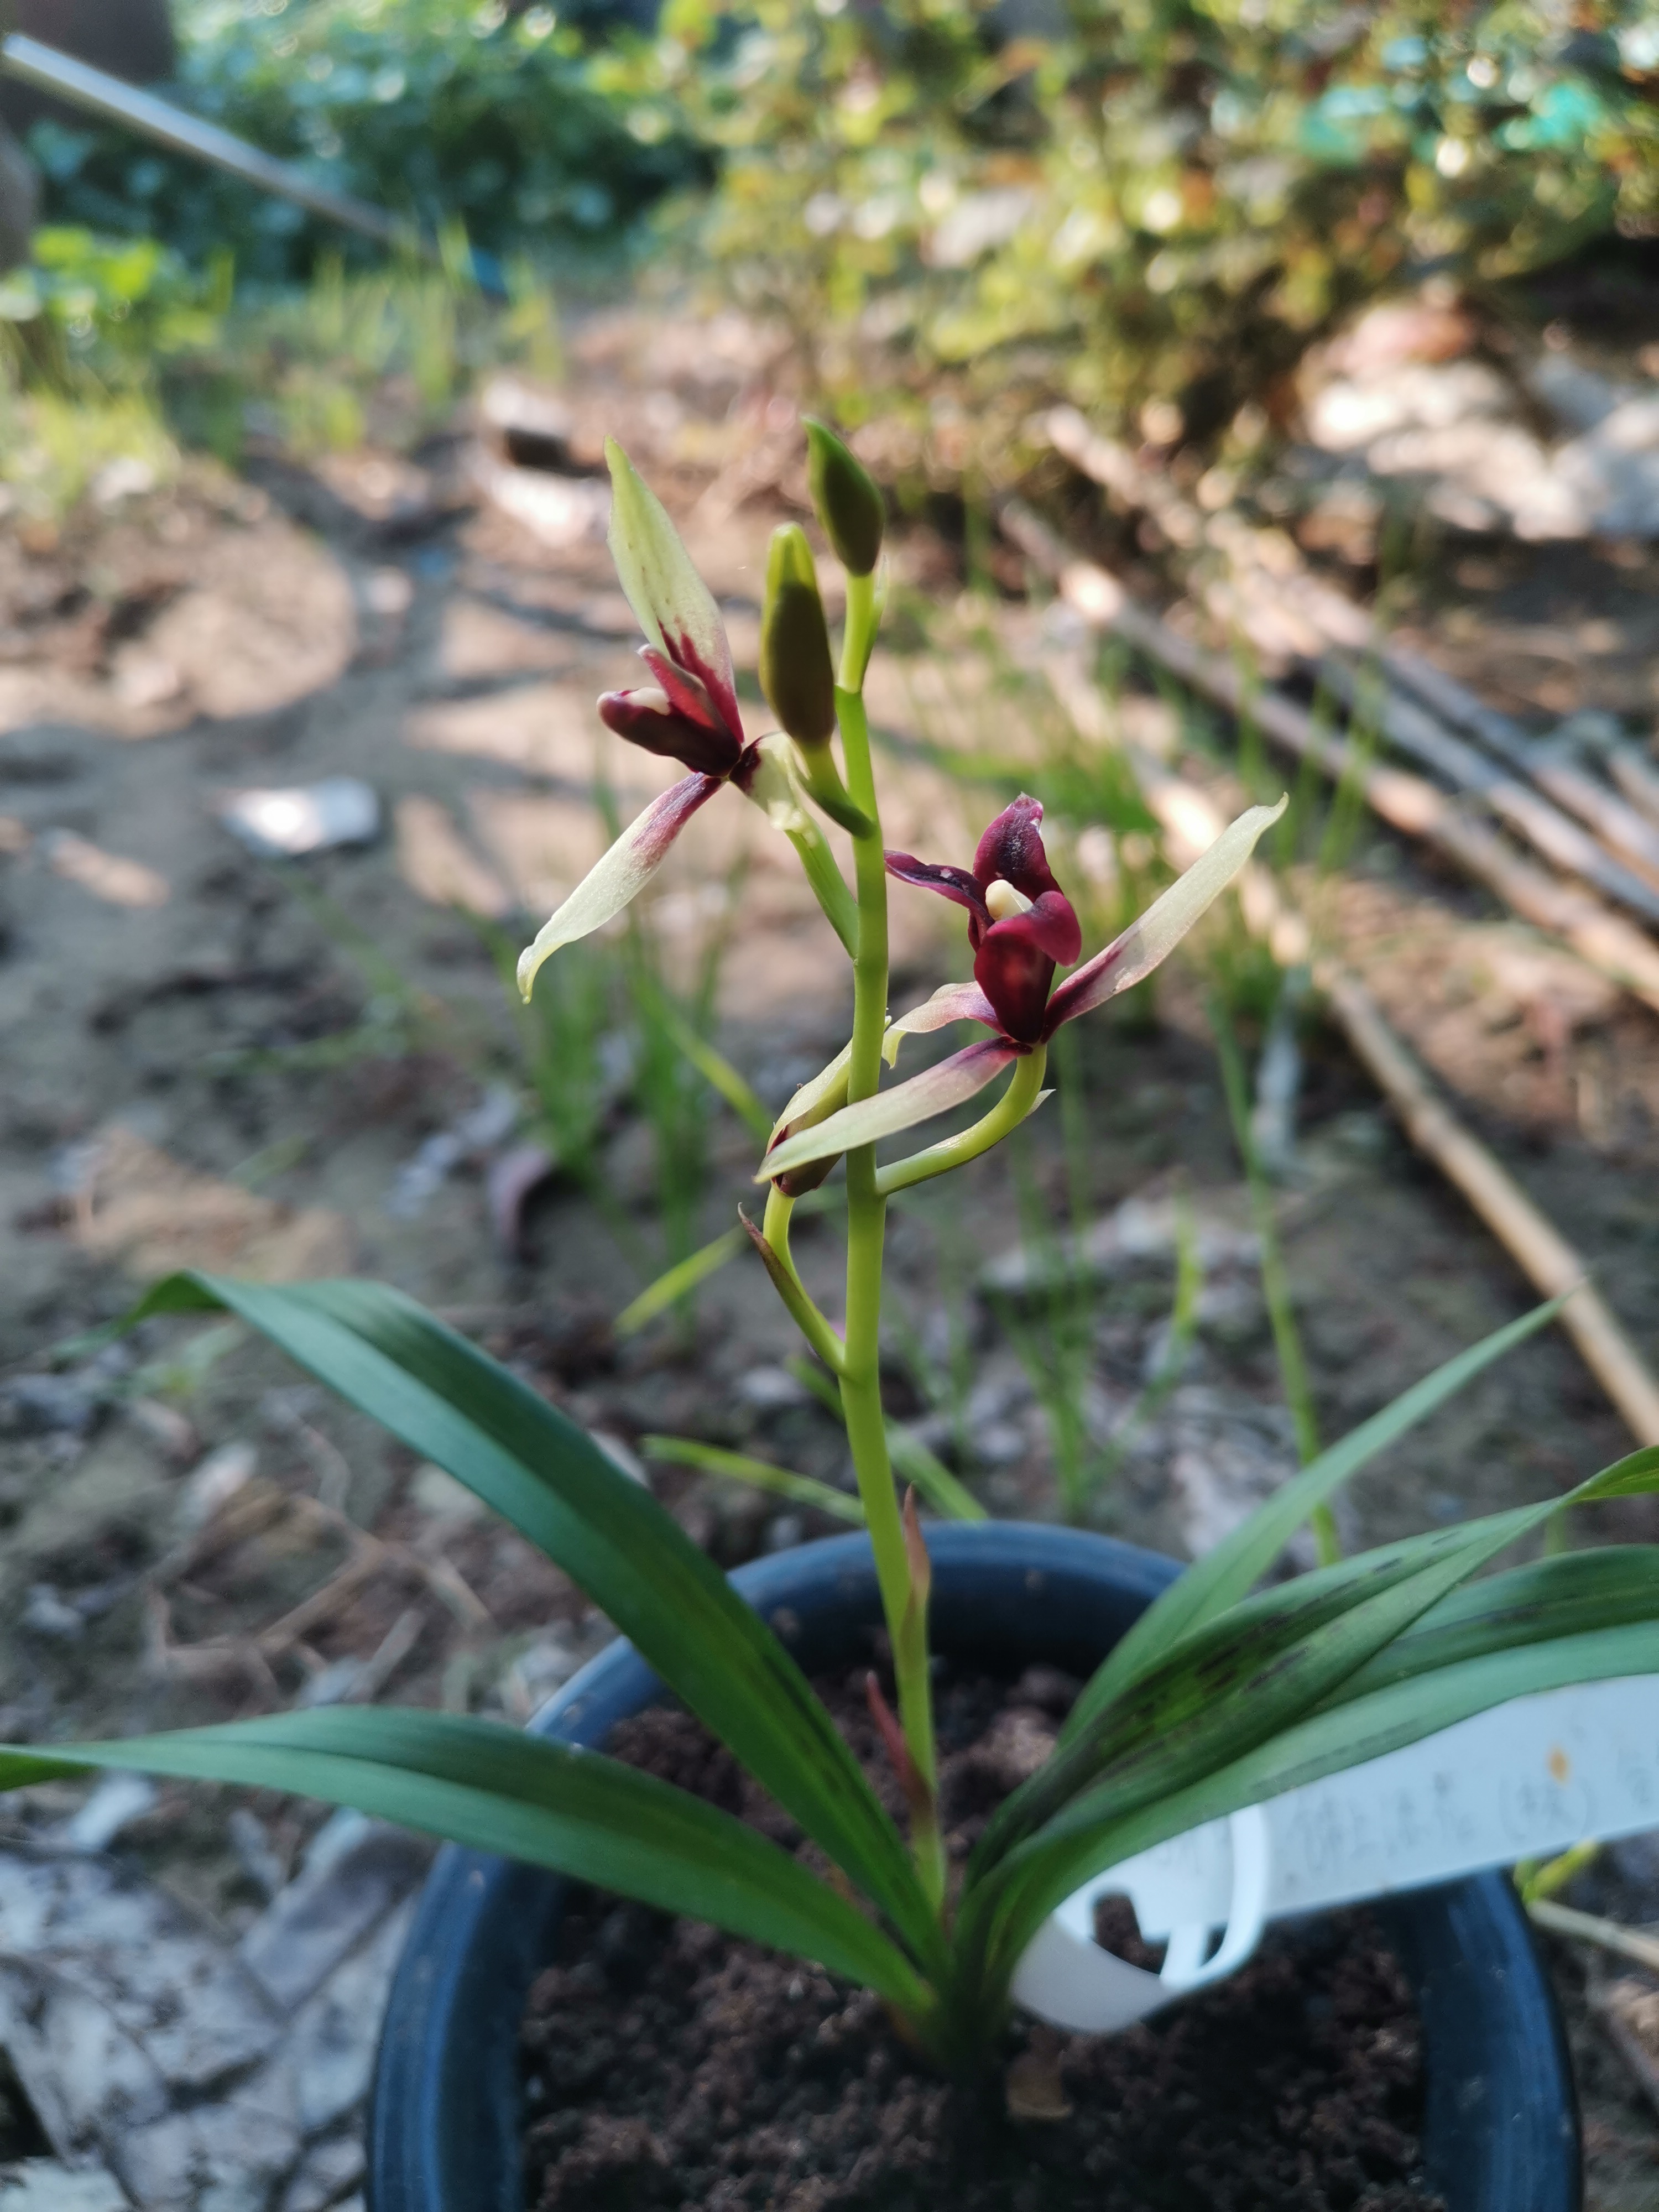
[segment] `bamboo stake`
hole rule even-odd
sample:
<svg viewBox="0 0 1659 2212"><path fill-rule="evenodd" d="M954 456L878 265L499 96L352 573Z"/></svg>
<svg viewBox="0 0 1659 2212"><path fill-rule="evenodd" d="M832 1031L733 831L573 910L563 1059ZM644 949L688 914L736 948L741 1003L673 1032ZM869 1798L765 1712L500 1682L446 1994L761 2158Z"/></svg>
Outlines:
<svg viewBox="0 0 1659 2212"><path fill-rule="evenodd" d="M1455 679L1416 653L1391 647L1381 655L1383 668L1389 679L1407 688L1447 723L1477 738L1489 751L1528 777L1565 809L1589 825L1607 846L1649 872L1659 871L1659 826L1574 763L1537 745L1513 720L1481 701Z"/></svg>
<svg viewBox="0 0 1659 2212"><path fill-rule="evenodd" d="M1462 1194L1540 1292L1548 1298L1565 1295L1560 1322L1639 1444L1659 1444L1659 1384L1589 1279L1587 1264L1505 1168L1439 1096L1425 1071L1390 1025L1365 983L1339 961L1316 955L1310 960L1312 976L1352 1048L1396 1112L1411 1141ZM1240 903L1248 928L1268 944L1281 962L1310 960L1312 945L1308 926L1266 869L1253 862L1240 882ZM1222 812L1206 794L1184 780L1137 762L1145 796L1166 828L1195 858L1223 830Z"/></svg>
<svg viewBox="0 0 1659 2212"><path fill-rule="evenodd" d="M1635 805L1567 760L1541 753L1519 726L1416 654L1382 643L1368 613L1309 573L1297 547L1281 532L1260 532L1230 510L1207 516L1164 477L1091 430L1077 410L1051 410L1044 424L1056 451L1122 504L1147 512L1173 544L1189 550L1206 544L1225 558L1241 582L1236 591L1205 591L1215 611L1236 617L1258 644L1321 660L1323 672L1350 701L1358 689L1352 667L1325 657L1331 646L1373 659L1391 688L1379 702L1379 720L1390 743L1467 793L1481 797L1540 853L1648 919L1659 921L1659 893L1626 862L1659 878L1659 828ZM1522 785L1496 775L1487 761L1453 733L1461 728L1526 781Z"/></svg>
<svg viewBox="0 0 1659 2212"><path fill-rule="evenodd" d="M1585 963L1659 1012L1659 945L1589 892L1551 875L1516 853L1457 799L1418 775L1372 762L1352 741L1322 729L1307 710L1270 687L1251 688L1232 660L1197 645L1129 599L1118 581L1096 563L1078 560L1031 510L1012 500L1000 510L1003 526L1038 568L1056 581L1066 601L1091 624L1113 632L1194 691L1236 715L1245 716L1283 749L1316 765L1333 782L1348 781L1389 826L1434 846L1521 917L1566 944Z"/></svg>
<svg viewBox="0 0 1659 2212"><path fill-rule="evenodd" d="M1394 1107L1413 1142L1464 1195L1542 1294L1548 1297L1569 1293L1560 1320L1639 1444L1659 1445L1659 1385L1587 1274L1585 1262L1486 1147L1459 1121L1435 1091L1420 1065L1389 1026L1368 988L1351 971L1316 964L1315 974L1351 1046Z"/></svg>

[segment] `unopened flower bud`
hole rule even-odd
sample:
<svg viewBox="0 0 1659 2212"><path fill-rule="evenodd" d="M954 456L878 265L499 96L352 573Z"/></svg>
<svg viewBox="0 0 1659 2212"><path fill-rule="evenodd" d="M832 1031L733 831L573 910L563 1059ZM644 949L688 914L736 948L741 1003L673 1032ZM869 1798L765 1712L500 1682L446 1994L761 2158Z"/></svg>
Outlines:
<svg viewBox="0 0 1659 2212"><path fill-rule="evenodd" d="M800 746L815 747L827 744L836 726L835 681L827 625L810 546L800 527L791 525L775 530L769 551L759 658L761 687L783 728Z"/></svg>
<svg viewBox="0 0 1659 2212"><path fill-rule="evenodd" d="M839 560L850 574L866 577L874 570L882 546L885 517L884 503L878 486L844 442L822 422L809 417L804 422L808 441L808 471L811 493L818 518Z"/></svg>
<svg viewBox="0 0 1659 2212"><path fill-rule="evenodd" d="M769 1154L790 1139L816 1127L847 1104L849 1085L850 1046L792 1097L775 1127L767 1147ZM787 1198L797 1199L821 1185L836 1166L837 1155L807 1164L774 1179L777 1188Z"/></svg>

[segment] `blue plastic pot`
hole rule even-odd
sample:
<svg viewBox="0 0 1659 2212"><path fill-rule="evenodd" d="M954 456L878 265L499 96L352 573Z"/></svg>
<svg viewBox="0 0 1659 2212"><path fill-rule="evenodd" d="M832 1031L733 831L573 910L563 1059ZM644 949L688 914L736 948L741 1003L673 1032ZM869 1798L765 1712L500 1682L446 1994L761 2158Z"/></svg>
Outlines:
<svg viewBox="0 0 1659 2212"><path fill-rule="evenodd" d="M380 2049L370 2131L370 2212L523 2212L519 2032L530 1984L550 1954L563 1887L556 1876L453 1847L441 1855L424 1893L392 1992ZM1393 1899L1385 1917L1421 2007L1426 2064L1425 2150L1429 2179L1453 2212L1580 2212L1581 2186L1576 2108L1561 2026L1522 1912L1506 1879L1486 1875ZM995 1669L1044 1662L1085 1674L1177 1571L1168 1559L1102 1538L1041 1525L993 1522L930 1528L933 1638L940 1652ZM811 1545L752 1564L732 1578L810 1673L857 1664L881 1613L868 1541L856 1535ZM660 1694L661 1684L628 1644L618 1641L577 1677L533 1724L543 1734L592 1747Z"/></svg>

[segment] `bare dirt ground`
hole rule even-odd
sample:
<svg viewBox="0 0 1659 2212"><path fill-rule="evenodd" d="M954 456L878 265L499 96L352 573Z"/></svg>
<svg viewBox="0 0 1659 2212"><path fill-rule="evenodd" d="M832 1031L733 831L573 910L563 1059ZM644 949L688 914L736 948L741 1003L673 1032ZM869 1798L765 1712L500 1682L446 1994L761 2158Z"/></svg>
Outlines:
<svg viewBox="0 0 1659 2212"><path fill-rule="evenodd" d="M599 731L593 695L630 678L634 627L608 571L593 469L613 428L659 481L729 613L738 662L750 668L766 532L801 501L793 404L769 390L740 328L689 331L621 317L591 325L578 345L562 474L508 473L462 429L412 459L369 453L309 469L272 457L234 481L210 470L0 550L0 1734L15 1741L117 1734L333 1697L388 1698L526 1717L608 1632L570 1585L442 1478L223 1325L149 1322L125 1338L99 1334L159 1273L185 1264L283 1279L349 1270L390 1279L446 1313L629 1455L649 1432L691 1434L843 1481L845 1444L781 1363L794 1347L756 1267L738 1262L700 1293L694 1319L618 1341L610 1324L657 1266L647 1129L620 1111L605 1145L611 1214L555 1178L510 1240L490 1215L490 1171L535 1123L522 1042L486 925L514 946L601 849L599 773L624 817L667 777ZM1211 1536L1294 1465L1198 971L1172 972L1155 1004L1081 1030L1079 1114L1049 1109L1030 1146L895 1213L892 1402L1002 1515L1054 1512L1053 1438L1023 1334L975 1286L981 1259L1013 1250L1033 1214L1143 1207L1085 1319L1085 1425L1108 1437L1155 1359L1172 1289L1171 1194L1187 1193L1207 1264L1199 1338L1189 1366L1096 1506L1099 1524L1170 1549ZM1583 1251L1637 1341L1659 1350L1659 1024L1395 842L1368 830L1325 900L1326 924L1483 1135ZM1531 1300L1513 1267L1403 1141L1337 1042L1314 1024L1283 1227L1324 1434L1334 1437ZM892 842L959 860L1009 787L940 766L941 751L1049 769L1030 696L1047 653L1076 648L1039 605L960 599L957 549L919 528L900 544L901 574L941 601L945 680L903 621L878 678ZM1425 647L1504 706L1545 716L1592 704L1650 713L1651 555L1462 544L1432 553L1414 617ZM772 1107L838 1046L847 999L836 950L773 831L732 794L697 818L653 911L668 967L689 971L745 869L720 984L721 1043ZM1373 1540L1564 1489L1626 1448L1620 1425L1565 1340L1552 1334L1480 1384L1357 1484L1346 1533ZM234 1938L264 1924L318 1826L314 1810L167 1786L91 1832ZM216 817L224 793L337 774L372 783L386 817L374 845L287 866L254 860ZM1583 2002L1581 1962L1567 1958L1596 2212L1659 2204L1659 2128ZM724 1561L829 1527L755 1495L653 1468L653 1484ZM309 2135L303 2189L274 2153L262 2201L316 2212L356 2190L350 2099ZM897 895L896 1000L907 1005L963 963L952 933ZM726 1229L751 1170L752 1139L730 1115L716 1121L702 1233ZM87 1793L53 1784L3 1808L13 1842L60 1841ZM802 1230L801 1264L833 1296L830 1222ZM1597 1521L1596 1537L1659 1534L1635 1507ZM1116 711L1138 727L1170 710L1133 683ZM1085 827L1055 819L1062 880ZM1621 1906L1659 1919L1658 1879ZM120 2165L90 2120L84 2144Z"/></svg>

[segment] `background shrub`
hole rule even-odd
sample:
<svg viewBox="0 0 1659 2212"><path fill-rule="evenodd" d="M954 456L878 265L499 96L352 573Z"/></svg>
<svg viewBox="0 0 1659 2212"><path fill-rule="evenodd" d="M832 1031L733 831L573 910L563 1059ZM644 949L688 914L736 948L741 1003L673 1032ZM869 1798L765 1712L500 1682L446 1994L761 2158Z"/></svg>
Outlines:
<svg viewBox="0 0 1659 2212"><path fill-rule="evenodd" d="M1659 235L1659 24L1640 0L1504 0L1452 9L1410 0L1344 6L1313 0L673 0L643 67L658 97L673 97L726 167L704 236L708 251L747 300L786 316L832 400L853 420L907 402L918 453L947 475L975 453L994 466L1031 399L1062 392L1103 419L1162 405L1161 428L1209 436L1250 398L1274 406L1308 345L1359 301L1437 269L1476 289L1544 265L1600 237Z"/></svg>

